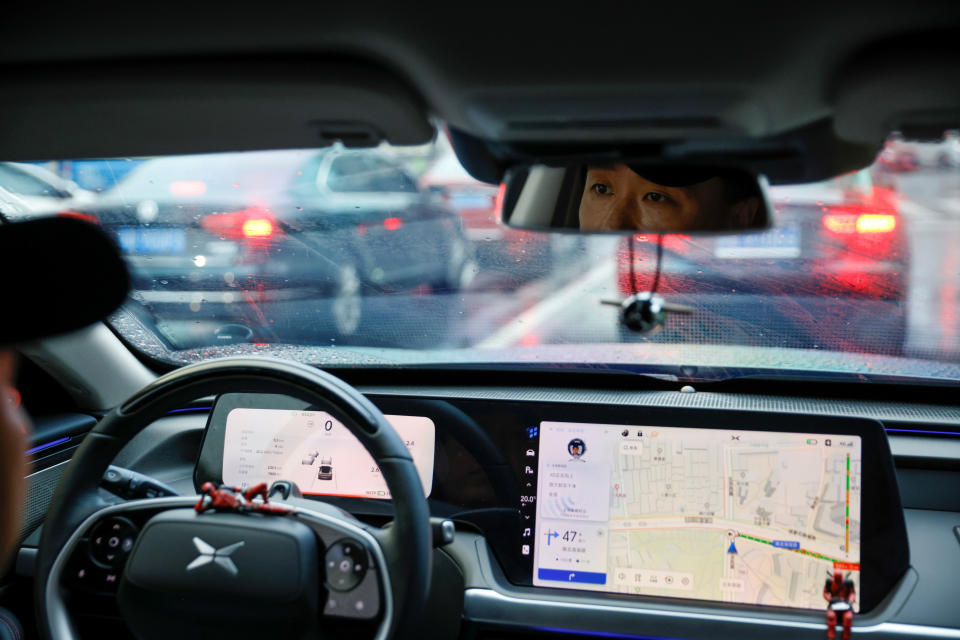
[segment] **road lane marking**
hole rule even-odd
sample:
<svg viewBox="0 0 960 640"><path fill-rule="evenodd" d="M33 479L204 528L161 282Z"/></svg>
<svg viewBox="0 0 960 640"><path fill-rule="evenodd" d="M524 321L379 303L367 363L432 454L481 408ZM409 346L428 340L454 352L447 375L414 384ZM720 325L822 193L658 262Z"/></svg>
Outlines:
<svg viewBox="0 0 960 640"><path fill-rule="evenodd" d="M585 293L588 298L587 303L600 305L599 300L594 300L589 292L605 282L611 281L614 276L615 260L611 260L609 256L603 256L600 263L596 265L579 278L571 282L540 302L515 317L497 331L475 345L475 348L490 349L513 347L524 336L546 321L557 316L559 312L578 302L584 303Z"/></svg>

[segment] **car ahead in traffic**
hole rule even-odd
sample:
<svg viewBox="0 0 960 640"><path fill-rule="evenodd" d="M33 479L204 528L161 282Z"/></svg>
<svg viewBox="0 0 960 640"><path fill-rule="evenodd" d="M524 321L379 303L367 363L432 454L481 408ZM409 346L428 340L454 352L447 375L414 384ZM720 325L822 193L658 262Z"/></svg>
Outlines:
<svg viewBox="0 0 960 640"><path fill-rule="evenodd" d="M11 162L0 162L0 187L19 197L30 211L37 213L50 213L75 205L81 205L91 202L95 196L92 192L81 188L75 183L59 176L43 167L31 164Z"/></svg>
<svg viewBox="0 0 960 640"><path fill-rule="evenodd" d="M132 297L148 315L162 309L168 340L178 349L209 341L211 331L218 342L273 340L280 338L295 343L322 330L334 340L346 340L361 331L370 314L381 312L373 299L412 291L455 292L465 285L476 271L472 251L458 218L421 191L400 165L373 150L353 151L331 148L318 151L276 151L165 157L146 161L91 205L69 212L96 220L115 237L130 266L134 289Z"/></svg>
<svg viewBox="0 0 960 640"><path fill-rule="evenodd" d="M663 255L658 290L666 300L695 308L692 314L671 316L662 333L642 337L621 326L622 341L672 341L681 335L712 343L764 345L780 347L855 351L899 355L902 351L906 329L906 295L909 254L904 218L899 214L896 193L873 185L866 170L823 183L773 188L774 228L758 233L713 237L678 235L662 235ZM637 235L621 239L617 259L617 285L622 296L649 289L653 285L658 237L654 235Z"/></svg>

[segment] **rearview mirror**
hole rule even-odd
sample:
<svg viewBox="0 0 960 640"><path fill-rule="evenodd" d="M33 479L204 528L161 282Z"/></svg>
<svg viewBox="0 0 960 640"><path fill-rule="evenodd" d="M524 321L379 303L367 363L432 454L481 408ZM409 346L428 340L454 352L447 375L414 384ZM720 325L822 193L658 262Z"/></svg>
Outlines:
<svg viewBox="0 0 960 640"><path fill-rule="evenodd" d="M741 169L698 165L663 165L611 162L554 167L537 165L511 171L506 178L506 192L503 208L503 221L511 227L529 230L576 230L582 232L678 233L738 233L769 228L772 218L766 179Z"/></svg>

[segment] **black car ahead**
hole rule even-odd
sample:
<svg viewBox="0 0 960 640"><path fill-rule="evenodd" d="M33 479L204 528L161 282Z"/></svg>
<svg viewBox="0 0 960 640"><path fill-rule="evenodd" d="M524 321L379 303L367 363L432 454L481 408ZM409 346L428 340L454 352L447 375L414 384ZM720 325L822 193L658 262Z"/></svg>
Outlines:
<svg viewBox="0 0 960 640"><path fill-rule="evenodd" d="M320 150L253 152L167 157L145 161L93 204L76 213L95 218L114 235L131 268L135 299L144 313L163 308L163 333L176 349L208 343L211 330L219 341L316 341L319 335L329 335L331 340L349 341L376 312L377 300L409 292L455 292L467 283L477 268L458 216L445 209L434 196L421 191L397 161L377 151L331 148Z"/></svg>

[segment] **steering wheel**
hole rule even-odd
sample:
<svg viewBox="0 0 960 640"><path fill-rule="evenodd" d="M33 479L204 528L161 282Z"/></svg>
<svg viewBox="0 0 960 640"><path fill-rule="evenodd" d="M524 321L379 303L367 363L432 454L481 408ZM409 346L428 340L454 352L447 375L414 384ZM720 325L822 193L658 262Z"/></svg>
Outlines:
<svg viewBox="0 0 960 640"><path fill-rule="evenodd" d="M359 392L336 377L303 364L266 358L228 358L183 367L154 381L104 417L84 439L62 477L45 520L37 560L35 599L38 625L43 636L56 640L78 636L70 604L113 599L126 625L140 638L286 637L321 638L344 633L384 638L410 631L418 619L429 590L432 550L428 508L418 473L403 442L381 412ZM291 514L286 516L252 513L196 512L197 496L155 498L109 503L98 487L105 471L121 448L146 426L195 398L229 391L285 394L310 403L337 417L371 454L387 482L395 512L393 525L383 529L368 526L329 504L290 498Z"/></svg>

